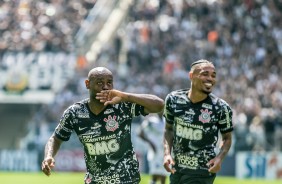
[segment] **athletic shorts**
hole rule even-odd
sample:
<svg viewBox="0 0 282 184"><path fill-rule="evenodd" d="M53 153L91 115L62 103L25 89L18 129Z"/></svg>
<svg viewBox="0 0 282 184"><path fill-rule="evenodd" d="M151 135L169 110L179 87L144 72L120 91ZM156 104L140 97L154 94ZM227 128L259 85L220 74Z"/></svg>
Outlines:
<svg viewBox="0 0 282 184"><path fill-rule="evenodd" d="M210 173L207 175L202 175L198 174L198 175L195 174L191 175L179 173L175 173L170 175L170 184L213 184L214 180L215 180L216 174Z"/></svg>
<svg viewBox="0 0 282 184"><path fill-rule="evenodd" d="M133 180L129 178L127 179L123 179L127 181L122 181L122 178L108 178L107 180L107 176L104 180L101 176L102 179L98 180L95 181L95 177L91 173L87 172L84 178L84 184L113 184L117 183L124 184L139 184L140 182L140 178L139 176L134 178L135 181L131 181Z"/></svg>

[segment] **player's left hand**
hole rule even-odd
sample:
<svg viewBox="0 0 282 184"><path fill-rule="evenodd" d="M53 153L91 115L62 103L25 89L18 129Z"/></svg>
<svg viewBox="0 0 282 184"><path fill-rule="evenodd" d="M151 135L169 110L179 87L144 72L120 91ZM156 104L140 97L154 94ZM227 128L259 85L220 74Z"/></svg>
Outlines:
<svg viewBox="0 0 282 184"><path fill-rule="evenodd" d="M212 159L207 163L207 165L209 168L208 172L209 171L211 173L218 173L216 172L220 171L221 167L221 159L216 157Z"/></svg>
<svg viewBox="0 0 282 184"><path fill-rule="evenodd" d="M106 106L110 104L116 104L121 102L122 100L120 93L121 93L120 91L116 90L102 90L102 91L96 94L96 99L100 100L100 102L104 103L105 107Z"/></svg>
<svg viewBox="0 0 282 184"><path fill-rule="evenodd" d="M173 174L177 171L172 167L176 164L175 163L171 155L165 155L164 157L164 161L163 165L167 172L169 172Z"/></svg>

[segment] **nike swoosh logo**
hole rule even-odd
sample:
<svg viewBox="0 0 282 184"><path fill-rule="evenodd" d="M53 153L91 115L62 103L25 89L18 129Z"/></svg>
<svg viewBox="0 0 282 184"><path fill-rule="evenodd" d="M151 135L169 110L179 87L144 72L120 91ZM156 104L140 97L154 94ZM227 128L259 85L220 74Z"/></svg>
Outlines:
<svg viewBox="0 0 282 184"><path fill-rule="evenodd" d="M82 127L84 128L79 127L79 131L81 131L87 128L88 127Z"/></svg>
<svg viewBox="0 0 282 184"><path fill-rule="evenodd" d="M175 113L184 111L182 110L175 110Z"/></svg>

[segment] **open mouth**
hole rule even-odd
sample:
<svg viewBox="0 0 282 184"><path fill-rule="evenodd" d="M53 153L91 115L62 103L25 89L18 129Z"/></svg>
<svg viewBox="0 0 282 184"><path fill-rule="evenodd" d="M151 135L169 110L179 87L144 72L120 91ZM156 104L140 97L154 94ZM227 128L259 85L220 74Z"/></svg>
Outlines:
<svg viewBox="0 0 282 184"><path fill-rule="evenodd" d="M204 83L204 85L208 88L212 87L212 83Z"/></svg>

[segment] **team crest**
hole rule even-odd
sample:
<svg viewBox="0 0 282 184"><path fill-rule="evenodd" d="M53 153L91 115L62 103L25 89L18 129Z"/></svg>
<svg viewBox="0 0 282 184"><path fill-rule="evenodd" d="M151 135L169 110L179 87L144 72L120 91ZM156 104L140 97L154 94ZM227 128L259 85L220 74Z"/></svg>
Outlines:
<svg viewBox="0 0 282 184"><path fill-rule="evenodd" d="M112 132L116 130L118 127L119 129L118 121L117 123L116 118L118 117L114 116L113 117L109 115L107 120L107 118L104 118L104 120L106 123L106 127L107 131L112 131Z"/></svg>
<svg viewBox="0 0 282 184"><path fill-rule="evenodd" d="M212 111L208 111L208 109L202 110L204 109L199 110L201 111L201 115L199 117L199 121L203 122L201 123L206 123L210 122L211 119L210 114L212 114Z"/></svg>

